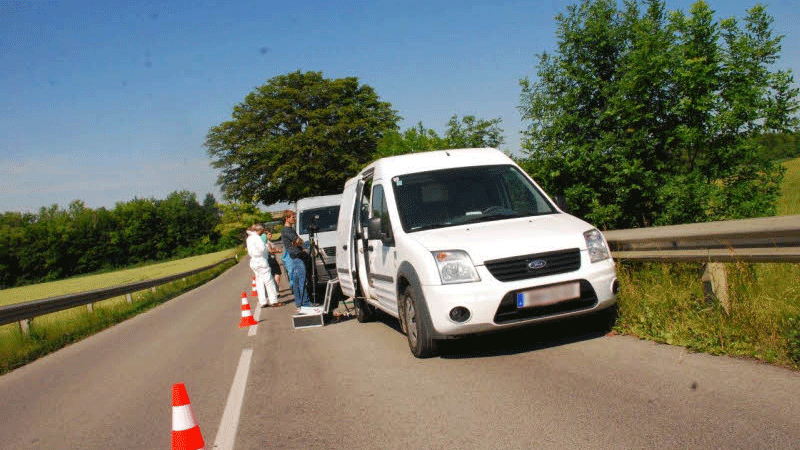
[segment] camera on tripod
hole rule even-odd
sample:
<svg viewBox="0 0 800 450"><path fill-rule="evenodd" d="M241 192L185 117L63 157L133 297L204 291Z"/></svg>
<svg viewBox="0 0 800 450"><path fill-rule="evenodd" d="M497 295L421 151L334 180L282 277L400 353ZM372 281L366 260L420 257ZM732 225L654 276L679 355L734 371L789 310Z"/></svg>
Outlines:
<svg viewBox="0 0 800 450"><path fill-rule="evenodd" d="M308 226L308 230L310 235L312 235L318 231L319 227L317 221L319 219L319 215L313 215Z"/></svg>

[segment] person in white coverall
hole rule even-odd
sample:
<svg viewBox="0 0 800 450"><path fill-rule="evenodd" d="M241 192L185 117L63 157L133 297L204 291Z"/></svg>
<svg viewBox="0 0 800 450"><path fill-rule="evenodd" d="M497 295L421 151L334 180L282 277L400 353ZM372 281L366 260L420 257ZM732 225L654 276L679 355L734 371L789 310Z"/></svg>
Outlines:
<svg viewBox="0 0 800 450"><path fill-rule="evenodd" d="M264 231L264 227L260 224L255 224L247 232L248 236L246 242L247 247L250 258L250 266L256 278L256 287L259 303L262 307L277 304L278 297L277 292L267 260L266 254L267 248L260 236Z"/></svg>

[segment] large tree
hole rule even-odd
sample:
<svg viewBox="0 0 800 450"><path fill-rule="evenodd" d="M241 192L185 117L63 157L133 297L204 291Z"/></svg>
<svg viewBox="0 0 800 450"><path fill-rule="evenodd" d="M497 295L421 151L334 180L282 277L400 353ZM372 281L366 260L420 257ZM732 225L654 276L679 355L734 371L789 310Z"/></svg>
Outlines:
<svg viewBox="0 0 800 450"><path fill-rule="evenodd" d="M772 34L772 19L761 5L748 10L741 23L732 18L714 22L712 10L702 1L693 4L688 15L681 12L666 13L663 0L629 0L618 10L616 0L583 0L556 17L558 42L556 52L539 55L536 80L522 79L521 112L529 124L523 145L529 156L522 164L551 191L564 194L573 211L604 228L628 227L773 215L782 168L759 156L757 136L766 132L785 132L797 129L797 91L789 71L773 70L780 52L782 36Z"/></svg>
<svg viewBox="0 0 800 450"><path fill-rule="evenodd" d="M379 139L388 131L397 129L398 116L389 103L381 101L372 87L362 84L354 77L335 79L324 78L321 72L297 72L275 77L246 96L245 101L234 107L231 120L214 127L208 133L206 143L214 167L221 170L218 183L227 199L245 202L260 202L267 205L283 201L295 201L300 198L341 192L344 182L372 159Z"/></svg>

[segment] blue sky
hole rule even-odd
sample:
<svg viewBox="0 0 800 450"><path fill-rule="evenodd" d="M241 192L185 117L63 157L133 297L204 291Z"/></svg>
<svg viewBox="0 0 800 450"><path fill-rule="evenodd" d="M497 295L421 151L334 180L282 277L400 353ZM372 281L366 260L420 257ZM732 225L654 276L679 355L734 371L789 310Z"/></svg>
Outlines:
<svg viewBox="0 0 800 450"><path fill-rule="evenodd" d="M517 154L520 146L519 79L535 74L536 54L555 50L554 15L565 10L570 1L529 1L275 2L150 2L128 1L89 2L73 1L29 2L0 1L0 211L32 211L56 203L65 208L71 200L80 199L93 209L140 197L163 198L175 190L195 191L200 202L209 191L221 202L222 198L203 143L209 128L230 118L231 109L247 94L272 77L297 70L322 71L327 78L354 76L371 86L403 116L402 129L420 122L441 132L452 114L502 119L507 143L502 149ZM797 0L764 1L775 22L772 29L786 36L779 68L790 68L800 78L800 5ZM741 17L756 1L710 0L719 17ZM687 11L693 1L667 0L667 8Z"/></svg>

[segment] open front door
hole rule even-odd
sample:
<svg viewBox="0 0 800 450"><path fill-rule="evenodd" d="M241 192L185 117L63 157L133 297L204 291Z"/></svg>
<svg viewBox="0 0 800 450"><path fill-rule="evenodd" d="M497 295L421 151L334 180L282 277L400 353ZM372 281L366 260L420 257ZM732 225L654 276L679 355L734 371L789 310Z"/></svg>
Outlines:
<svg viewBox="0 0 800 450"><path fill-rule="evenodd" d="M343 193L337 227L337 243L336 260L337 274L343 294L347 297L356 297L355 285L357 274L357 268L356 261L358 248L356 244L356 234L358 230L358 218L360 211L361 194L363 190L364 183L360 180L353 179L346 183Z"/></svg>

